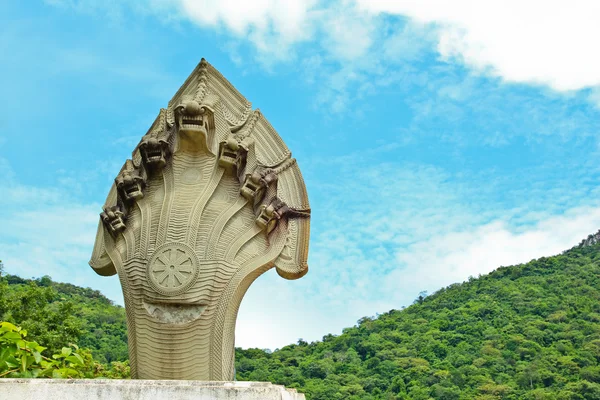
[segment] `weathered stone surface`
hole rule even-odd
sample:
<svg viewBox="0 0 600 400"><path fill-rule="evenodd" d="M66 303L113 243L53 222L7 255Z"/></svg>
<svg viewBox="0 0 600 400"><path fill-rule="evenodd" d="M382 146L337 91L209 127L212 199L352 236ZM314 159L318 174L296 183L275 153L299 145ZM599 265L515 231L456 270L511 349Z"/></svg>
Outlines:
<svg viewBox="0 0 600 400"><path fill-rule="evenodd" d="M127 314L132 377L142 379L190 379L206 381L232 380L234 372L234 333L238 308L247 289L257 277L272 267L285 279L298 279L307 272L310 209L302 175L288 148L266 119L209 64L203 60L157 118L116 177L103 209L90 264L99 275L119 275L124 295Z"/></svg>
<svg viewBox="0 0 600 400"><path fill-rule="evenodd" d="M36 379L0 379L0 398L14 400L135 400L219 400L223 399L232 400L305 400L305 395L297 393L294 389L286 389L282 386L256 382L219 382L140 380L58 380Z"/></svg>

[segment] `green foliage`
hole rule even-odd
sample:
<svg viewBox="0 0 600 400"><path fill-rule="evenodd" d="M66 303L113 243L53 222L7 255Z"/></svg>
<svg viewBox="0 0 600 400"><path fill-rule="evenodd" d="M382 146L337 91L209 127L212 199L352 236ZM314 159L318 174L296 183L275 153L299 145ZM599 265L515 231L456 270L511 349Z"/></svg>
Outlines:
<svg viewBox="0 0 600 400"><path fill-rule="evenodd" d="M522 265L500 268L491 274L447 287L430 296L422 292L413 305L401 311L394 310L374 318L362 318L355 327L345 329L340 336L326 335L321 342L307 343L303 341L272 352L255 349L236 349L237 379L268 381L296 388L305 393L309 400L358 399L600 399L600 246L573 248L559 256L538 259Z"/></svg>
<svg viewBox="0 0 600 400"><path fill-rule="evenodd" d="M22 326L28 333L29 337L47 347L52 354L59 352L66 343L76 343L81 347L90 349L95 359L102 363L121 362L127 360L128 356L125 312L123 308L115 305L98 291L69 284L53 282L49 276L36 279L25 279L12 275L1 276L2 272L0 269L0 319Z"/></svg>
<svg viewBox="0 0 600 400"><path fill-rule="evenodd" d="M47 348L40 345L36 342L27 340L27 331L8 322L0 322L0 377L19 378L78 378L115 377L124 378L129 376L129 371L126 365L121 363L112 366L108 370L100 364L94 361L89 350L81 349L76 345L72 344L67 347L62 347L59 353L53 354L50 359L42 354Z"/></svg>
<svg viewBox="0 0 600 400"><path fill-rule="evenodd" d="M257 349L236 349L237 380L269 381L298 389L306 394L308 400L413 399L491 400L496 399L600 399L600 245L571 249L559 256L543 258L512 267L502 267L490 274L442 289L432 295L421 293L413 305L403 310L392 310L375 318L365 317L339 335L326 335L322 341L308 343L302 340L273 352ZM90 352L64 343L77 343L90 348L99 361L125 360L126 354L125 317L123 308L115 306L98 292L52 281L49 277L28 280L10 275L0 279L0 319L12 322L22 319L24 329L3 327L0 354L0 376L39 376L50 366L53 376L65 376L102 377L118 378L129 375L127 363L112 362L110 368L94 362ZM81 366L75 353L84 360Z"/></svg>

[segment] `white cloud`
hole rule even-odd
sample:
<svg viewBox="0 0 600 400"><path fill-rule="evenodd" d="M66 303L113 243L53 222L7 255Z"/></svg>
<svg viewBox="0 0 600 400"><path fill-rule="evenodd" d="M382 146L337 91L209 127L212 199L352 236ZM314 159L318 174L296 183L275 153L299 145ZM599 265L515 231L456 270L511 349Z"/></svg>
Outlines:
<svg viewBox="0 0 600 400"><path fill-rule="evenodd" d="M322 34L320 38L323 42L323 45L331 57L346 62L361 64L361 58L367 54L375 39L378 27L377 22L372 14L362 12L356 8L353 4L348 1L342 1L341 3L335 4L322 13L319 21L314 21L320 24Z"/></svg>
<svg viewBox="0 0 600 400"><path fill-rule="evenodd" d="M593 89L587 96L589 103L599 104L597 90L600 86L600 54L594 51L596 38L600 36L600 4L594 0L577 0L573 2L532 0L525 2L514 0L500 1L446 0L331 0L295 0L284 6L283 0L261 0L255 3L247 3L231 0L216 2L185 0L168 0L173 9L177 9L181 18L190 20L200 26L219 30L232 37L235 45L228 45L230 57L238 63L247 56L244 51L249 44L261 66L271 69L278 62L302 59L300 70L313 83L319 82L314 104L336 114L351 111L353 103L376 92L378 86L394 84L414 89L414 93L435 90L440 76L458 75L463 66L476 73L469 76L499 77L502 81L532 84L548 88L563 94L587 88ZM416 114L443 109L430 96L421 100L410 99L410 103ZM440 95L470 97L469 79L457 83L451 93L440 87ZM477 110L476 105L463 109L446 101L444 118L462 119L466 110ZM494 146L508 145L510 131L490 133L487 143ZM456 134L448 131L447 138L453 139L463 131L459 127ZM533 100L553 95L543 91ZM557 124L544 124L546 130L555 129ZM499 87L499 79L491 79L494 88ZM306 65L317 59L320 65L314 66ZM498 98L498 90L488 92ZM426 60L429 67L419 65ZM530 108L540 102L532 101Z"/></svg>
<svg viewBox="0 0 600 400"><path fill-rule="evenodd" d="M287 48L293 44L309 39L313 33L313 25L309 23L317 0L262 0L250 1L228 0L215 1L205 0L181 0L182 13L201 26L216 28L224 27L238 37L249 39L256 47L260 53L272 55L278 58L287 58Z"/></svg>
<svg viewBox="0 0 600 400"><path fill-rule="evenodd" d="M348 223L314 238L310 264L312 271L299 281L285 281L271 271L252 285L242 304L237 323L236 345L244 347L279 348L300 338L310 341L319 340L327 333L340 334L342 329L351 325L360 318L407 306L424 290L431 293L450 284L465 281L471 276L489 273L499 267L524 263L537 258L557 254L571 247L600 227L600 207L577 207L559 215L547 217L524 229L515 228L498 219L489 223L474 225L462 230L457 226L445 232L442 221L427 228L416 242L406 247L397 245L390 249L385 247L394 235L386 238L382 232L377 239L383 243L380 247L361 246L357 243L370 240L366 231L351 236L348 229L356 229L356 216L348 217ZM428 225L430 221L419 218L423 225Z"/></svg>
<svg viewBox="0 0 600 400"><path fill-rule="evenodd" d="M384 58L388 63L414 58L426 46L434 46L444 60L461 63L479 72L500 77L507 81L546 85L558 91L567 91L600 86L600 54L595 50L600 31L600 3L596 0L488 0L397 0L257 0L252 2L235 0L143 0L126 3L85 0L45 0L47 4L71 8L79 12L102 12L116 19L121 19L126 6L142 14L154 14L158 19L170 21L179 18L186 18L203 27L224 30L239 40L252 43L260 59L267 64L277 61L295 59L296 44L309 41L317 44L316 50L339 62L376 63ZM377 16L400 17L391 22ZM403 27L407 18L410 22L407 29Z"/></svg>
<svg viewBox="0 0 600 400"><path fill-rule="evenodd" d="M565 214L548 217L523 230L517 230L508 226L506 222L499 220L463 231L454 231L419 242L396 254L396 258L399 268L390 274L387 284L387 291L391 292L400 288L407 290L427 290L431 292L455 282L462 282L468 277L488 273L501 266L514 265L545 256L555 255L578 243L590 233L596 232L600 226L600 207L582 207L568 210Z"/></svg>
<svg viewBox="0 0 600 400"><path fill-rule="evenodd" d="M545 84L559 91L574 90L600 85L600 54L595 50L600 32L600 3L595 0L531 0L525 1L515 0L491 1L469 0L456 0L451 2L443 0L405 0L399 1L377 0L357 0L364 10L370 12L406 16L420 22L434 24L439 35L438 50L446 60L458 60L477 70L497 75L508 81Z"/></svg>
<svg viewBox="0 0 600 400"><path fill-rule="evenodd" d="M334 60L358 63L369 53L368 60L375 63L382 55L389 61L414 57L424 45L434 45L443 59L462 63L476 71L501 77L507 81L546 85L560 91L576 90L600 85L600 54L594 50L600 33L600 3L595 0L532 0L524 2L519 0L492 1L458 0L451 2L444 0L342 0L327 2L312 0L262 0L254 2L242 2L231 0L217 2L181 0L182 14L202 26L224 27L240 38L248 37L260 53L274 55L281 59L289 58L292 45L314 39ZM412 22L400 32L393 32L399 21L388 23L376 18L377 15L406 17ZM383 46L373 54L369 52L375 41L382 39ZM386 31L393 31L390 38Z"/></svg>
<svg viewBox="0 0 600 400"><path fill-rule="evenodd" d="M411 304L422 289L432 293L444 286L490 272L499 267L527 262L535 258L557 254L571 247L600 227L600 204L587 198L598 198L596 193L585 194L557 179L545 181L533 171L517 180L485 171L478 175L451 174L438 168L420 164L371 164L372 159L386 159L390 149L380 148L371 153L365 151L340 159L327 159L327 166L336 172L335 178L323 185L311 179L311 167L322 174L323 167L315 160L304 170L306 179L313 197L313 231L308 275L297 281L285 281L271 271L252 285L241 306L237 327L237 344L244 347L277 348L302 338L309 341L319 340L327 333L337 334L360 318ZM503 204L497 195L501 192L511 199L511 204ZM354 165L372 165L357 170Z"/></svg>
<svg viewBox="0 0 600 400"><path fill-rule="evenodd" d="M202 27L224 29L240 40L246 40L253 44L258 53L259 59L267 64L277 61L294 59L296 51L295 46L303 42L312 41L319 43L319 51L324 48L329 57L337 60L356 62L367 53L376 37L378 27L375 16L371 13L366 13L357 8L354 0L339 0L328 2L317 0L261 0L250 2L243 2L236 0L211 1L207 0L177 0L181 16L189 19ZM240 57L234 54L234 58Z"/></svg>

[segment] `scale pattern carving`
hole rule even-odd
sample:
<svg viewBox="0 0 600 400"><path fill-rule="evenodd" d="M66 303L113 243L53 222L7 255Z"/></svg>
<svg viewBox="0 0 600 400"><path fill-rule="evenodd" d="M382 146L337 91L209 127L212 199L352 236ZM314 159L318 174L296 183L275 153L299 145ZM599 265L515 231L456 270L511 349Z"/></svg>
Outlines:
<svg viewBox="0 0 600 400"><path fill-rule="evenodd" d="M101 276L118 273L123 291L127 313L132 374L135 378L162 379L233 380L234 332L238 309L246 290L258 276L273 267L286 279L296 279L306 274L308 247L310 210L305 187L297 164L279 136L258 110L253 111L250 103L206 61L202 61L170 102L167 109L163 109L120 172L106 200L90 264Z"/></svg>

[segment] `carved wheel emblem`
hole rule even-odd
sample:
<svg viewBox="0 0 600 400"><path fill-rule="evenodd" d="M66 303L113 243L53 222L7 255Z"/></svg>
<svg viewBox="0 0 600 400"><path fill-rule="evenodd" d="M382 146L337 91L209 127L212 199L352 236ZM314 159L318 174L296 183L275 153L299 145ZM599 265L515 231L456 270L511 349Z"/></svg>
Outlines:
<svg viewBox="0 0 600 400"><path fill-rule="evenodd" d="M158 292L165 295L175 295L183 293L189 289L195 282L199 271L199 264L196 256L193 250L186 245L179 243L170 243L161 246L155 251L148 264L147 274L152 287Z"/></svg>

